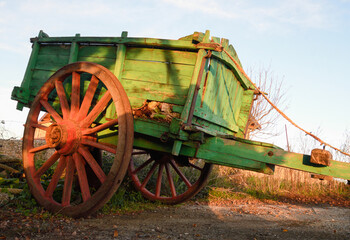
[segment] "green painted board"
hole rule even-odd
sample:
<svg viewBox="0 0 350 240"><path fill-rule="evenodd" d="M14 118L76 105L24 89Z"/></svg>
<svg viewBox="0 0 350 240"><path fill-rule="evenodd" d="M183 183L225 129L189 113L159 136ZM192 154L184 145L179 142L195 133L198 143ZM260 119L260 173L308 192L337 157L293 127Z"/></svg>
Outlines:
<svg viewBox="0 0 350 240"><path fill-rule="evenodd" d="M117 48L116 46L84 46L84 45L79 47L79 57L86 57L105 58L114 59L115 61Z"/></svg>
<svg viewBox="0 0 350 240"><path fill-rule="evenodd" d="M133 97L135 96L144 100L148 99L148 100L164 102L177 104L182 105L184 104L185 98L187 96L188 88L183 87L179 86L162 84L145 81L141 81L131 80L122 78L123 86L129 97Z"/></svg>
<svg viewBox="0 0 350 240"><path fill-rule="evenodd" d="M148 61L161 62L172 63L192 65L194 66L197 57L197 53L192 51L188 51L170 50L166 49L146 48L142 48L130 47L127 49L126 58L128 60L133 60Z"/></svg>

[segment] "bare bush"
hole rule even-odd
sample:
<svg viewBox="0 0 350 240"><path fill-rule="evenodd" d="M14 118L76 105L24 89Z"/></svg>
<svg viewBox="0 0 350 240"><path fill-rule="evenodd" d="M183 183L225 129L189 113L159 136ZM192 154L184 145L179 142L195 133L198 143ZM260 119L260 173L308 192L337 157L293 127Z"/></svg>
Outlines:
<svg viewBox="0 0 350 240"><path fill-rule="evenodd" d="M248 129L246 136L246 138L250 139L257 138L266 138L279 135L283 132L276 130L276 126L281 116L263 97L258 95L255 100L253 104L248 123L248 127L253 124L256 126ZM288 104L286 100L286 91L283 82L283 78L278 77L270 68L266 68L262 67L257 71L251 70L249 74L253 80L262 92L266 93L270 100L283 111L287 109Z"/></svg>

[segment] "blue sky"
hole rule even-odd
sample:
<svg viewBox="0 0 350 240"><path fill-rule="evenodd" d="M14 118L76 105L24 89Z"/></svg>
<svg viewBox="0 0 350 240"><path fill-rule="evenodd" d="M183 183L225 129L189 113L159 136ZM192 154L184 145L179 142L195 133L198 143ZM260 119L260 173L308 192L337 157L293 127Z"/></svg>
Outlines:
<svg viewBox="0 0 350 240"><path fill-rule="evenodd" d="M5 126L20 135L27 111L22 112L15 110L15 102L9 99L12 88L19 85L22 80L31 49L29 38L36 36L41 29L51 36L72 36L79 32L82 36L120 36L122 31L128 31L131 37L148 37L174 39L199 31L211 30L211 36L226 37L235 48L245 69L269 68L279 78L283 80L288 93L289 108L285 111L293 120L309 131L314 131L318 128L322 129L320 137L333 144L339 146L345 130L350 130L350 114L347 107L349 101L350 79L349 73L350 67L350 0L302 0L284 1L220 0L216 1L202 0L130 0L126 1L90 0L81 1L69 0L54 1L48 0L39 1L0 0L0 62L1 78L0 85L1 105L0 120L5 120ZM289 127L289 129L292 141L298 134ZM275 139L268 140L284 147L284 143Z"/></svg>

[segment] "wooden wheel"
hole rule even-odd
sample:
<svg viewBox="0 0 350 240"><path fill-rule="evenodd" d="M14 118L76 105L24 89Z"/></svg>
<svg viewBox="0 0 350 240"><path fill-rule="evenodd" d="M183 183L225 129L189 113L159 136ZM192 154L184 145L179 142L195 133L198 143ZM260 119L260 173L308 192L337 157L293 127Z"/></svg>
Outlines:
<svg viewBox="0 0 350 240"><path fill-rule="evenodd" d="M133 139L133 119L130 104L122 86L115 76L106 68L98 64L86 62L77 62L63 67L50 77L48 81L43 85L31 106L26 122L23 141L23 162L26 178L32 193L40 204L50 211L64 214L74 217L78 217L90 214L97 210L110 199L120 184L126 172L132 151ZM42 111L48 112L51 116L51 124L44 126L39 120ZM115 113L113 119L106 119L106 111L112 108ZM89 179L91 175L99 180L98 187L91 185ZM39 130L45 136L45 140L35 140L35 135ZM101 150L111 161L104 159L102 165L99 158ZM114 140L114 144L103 142L107 135Z"/></svg>
<svg viewBox="0 0 350 240"><path fill-rule="evenodd" d="M137 189L148 199L155 201L160 201L167 204L177 204L185 201L189 199L199 192L206 184L207 180L212 168L212 164L206 163L200 159L190 159L186 157L176 157L169 154L157 152L134 151L133 156L130 162L128 170L129 175L132 179Z"/></svg>

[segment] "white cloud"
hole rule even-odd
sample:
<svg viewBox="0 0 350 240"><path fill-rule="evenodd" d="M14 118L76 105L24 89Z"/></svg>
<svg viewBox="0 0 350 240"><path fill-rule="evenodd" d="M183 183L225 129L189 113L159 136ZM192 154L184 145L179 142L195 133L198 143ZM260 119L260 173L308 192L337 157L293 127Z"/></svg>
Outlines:
<svg viewBox="0 0 350 240"><path fill-rule="evenodd" d="M57 16L62 17L69 15L70 16L74 16L77 18L85 17L89 17L94 18L98 16L102 16L105 14L111 14L113 9L106 4L100 4L96 1L83 1L85 2L77 1L54 1L47 0L43 1L29 1L22 3L19 7L20 11L25 12L29 12L32 14L39 14L48 16L53 15Z"/></svg>
<svg viewBox="0 0 350 240"><path fill-rule="evenodd" d="M10 44L2 43L0 43L0 51L5 51L19 54L23 55L27 55L28 51L28 46L24 45L23 44L18 46Z"/></svg>
<svg viewBox="0 0 350 240"><path fill-rule="evenodd" d="M164 2L186 10L186 11L199 12L208 15L208 18L215 17L229 20L240 20L248 23L254 27L260 29L267 29L285 26L296 26L300 28L326 28L332 26L332 18L329 12L330 6L324 1L305 0L281 1L272 1L272 3L267 3L261 4L260 2L250 1L230 1L224 0L220 1L198 0L163 0Z"/></svg>

